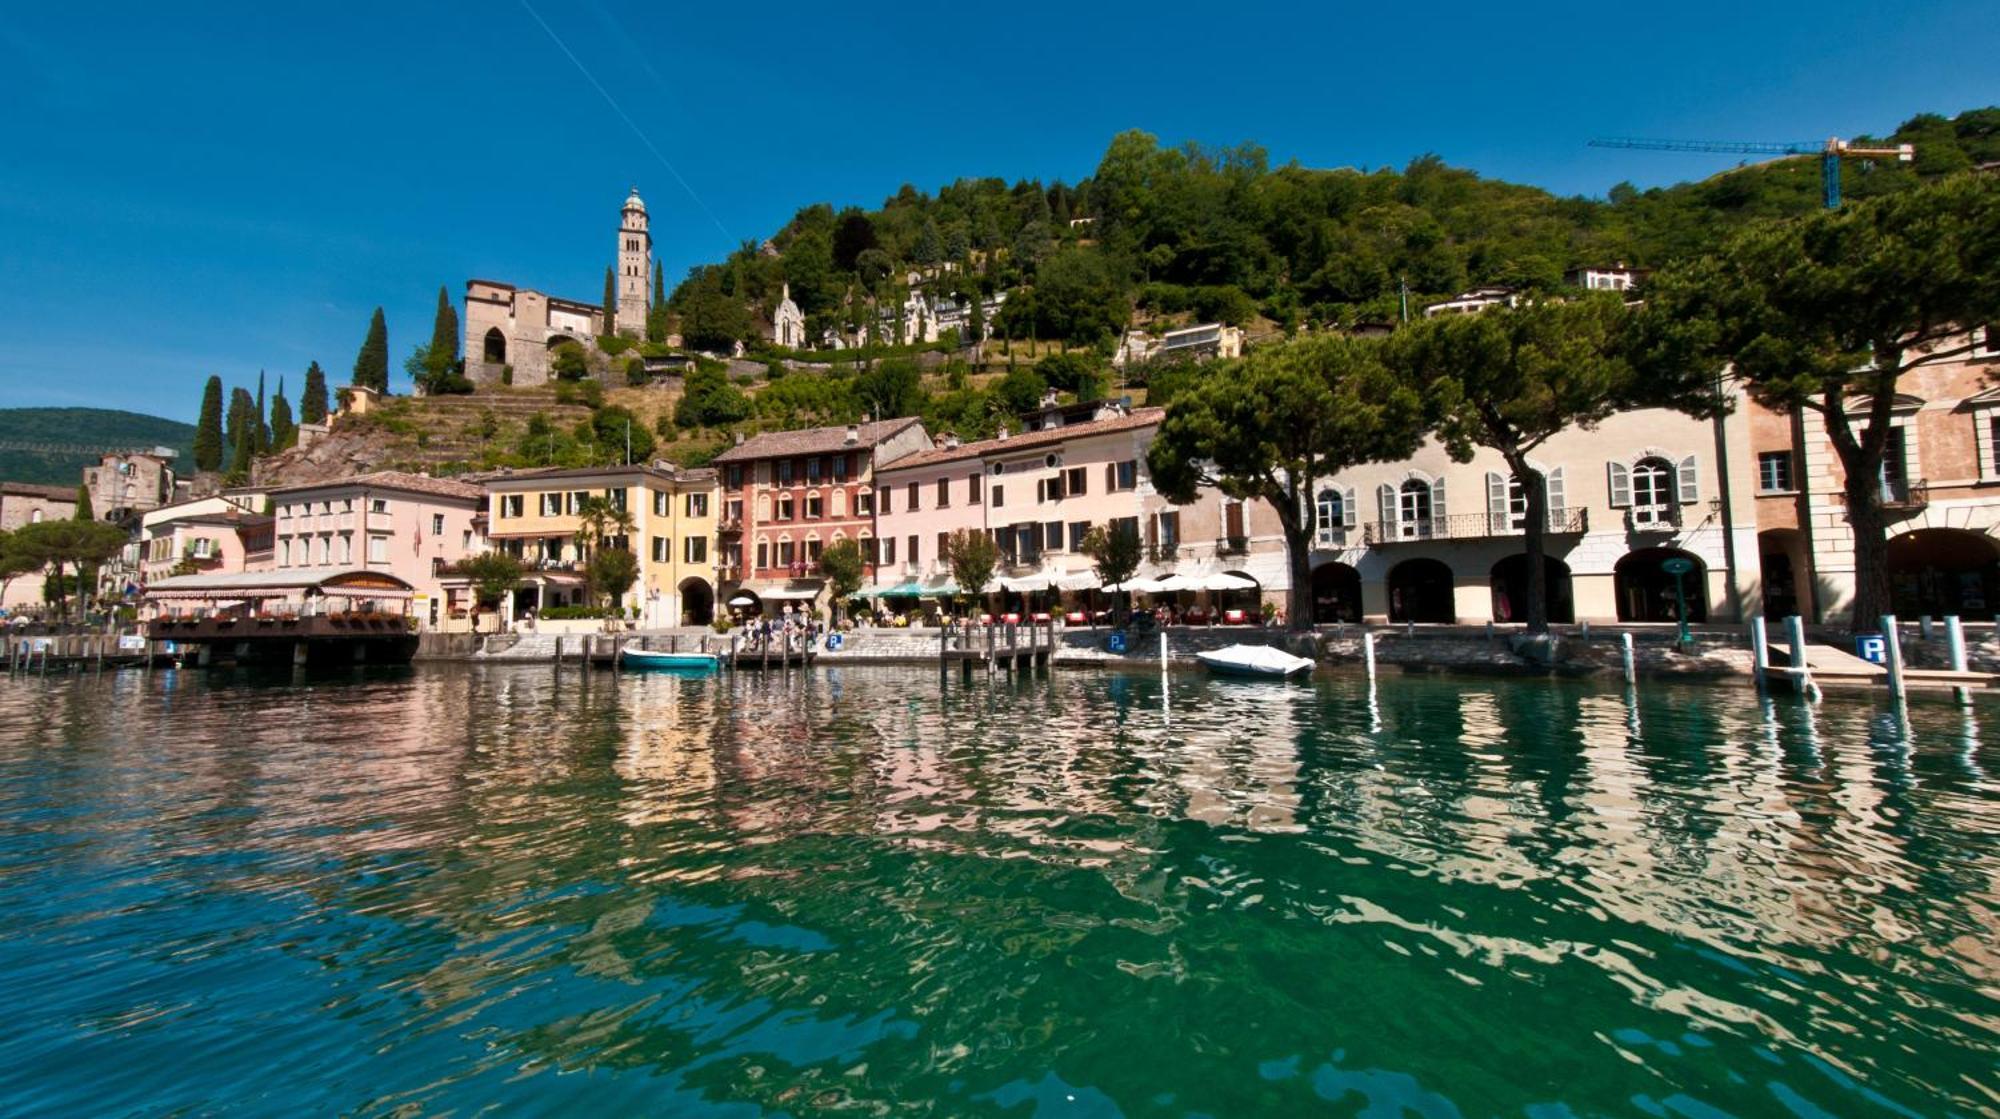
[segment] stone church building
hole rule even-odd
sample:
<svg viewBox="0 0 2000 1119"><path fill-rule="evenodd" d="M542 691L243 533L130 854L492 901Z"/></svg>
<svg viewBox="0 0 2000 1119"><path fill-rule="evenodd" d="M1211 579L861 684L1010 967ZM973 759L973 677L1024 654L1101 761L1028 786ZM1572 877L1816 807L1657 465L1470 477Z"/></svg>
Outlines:
<svg viewBox="0 0 2000 1119"><path fill-rule="evenodd" d="M587 346L605 331L605 309L597 305L563 298L497 281L474 279L468 281L465 301L463 350L468 378L478 385L497 385L508 379L505 372L511 367L511 383L524 386L545 385L551 378L551 353L556 347L571 341ZM622 207L618 236L615 325L618 334L642 336L649 308L652 250L646 207L635 186Z"/></svg>

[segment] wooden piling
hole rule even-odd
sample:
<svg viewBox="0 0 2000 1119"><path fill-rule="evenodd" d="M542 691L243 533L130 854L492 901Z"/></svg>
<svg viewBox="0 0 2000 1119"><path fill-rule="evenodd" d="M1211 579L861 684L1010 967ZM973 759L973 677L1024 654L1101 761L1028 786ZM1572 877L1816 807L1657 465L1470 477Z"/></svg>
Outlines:
<svg viewBox="0 0 2000 1119"><path fill-rule="evenodd" d="M1765 691L1768 686L1767 676L1769 648L1766 620L1762 615L1755 615L1750 620L1750 635L1753 654L1753 675L1755 683L1760 692Z"/></svg>
<svg viewBox="0 0 2000 1119"><path fill-rule="evenodd" d="M1968 659L1961 617L1957 615L1949 615L1944 618L1950 670L1957 672L1968 671ZM1956 701L1962 705L1969 705L1971 701L1970 688L1956 685L1953 690Z"/></svg>
<svg viewBox="0 0 2000 1119"><path fill-rule="evenodd" d="M1880 619L1884 639L1887 674L1887 682L1893 699L1900 704L1906 699L1906 688L1897 619L1895 615L1883 615Z"/></svg>

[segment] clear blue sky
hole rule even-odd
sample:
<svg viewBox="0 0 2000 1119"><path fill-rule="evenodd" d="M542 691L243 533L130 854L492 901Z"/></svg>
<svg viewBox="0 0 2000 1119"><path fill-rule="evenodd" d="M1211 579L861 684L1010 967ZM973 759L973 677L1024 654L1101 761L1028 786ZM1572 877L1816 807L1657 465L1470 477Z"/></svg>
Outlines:
<svg viewBox="0 0 2000 1119"><path fill-rule="evenodd" d="M402 357L429 333L436 288L487 276L595 302L627 186L642 188L669 278L777 229L801 204L876 204L906 181L930 189L961 174L1076 179L1089 173L1114 132L1140 126L1170 142L1263 143L1275 162L1379 167L1433 151L1454 164L1565 193L1600 194L1622 179L1649 186L1709 174L1735 159L1585 148L1597 134L1782 141L1888 130L1910 115L2000 103L2000 71L1984 59L1994 9L1987 3L1576 4L1539 14L1517 5L1193 4L1000 5L640 4L631 0L535 1L535 9L658 150L658 158L517 0L483 4L14 4L0 27L0 406L96 404L192 420L206 374L249 384L262 368L296 388L310 358L344 384L373 306L386 306L398 388Z"/></svg>

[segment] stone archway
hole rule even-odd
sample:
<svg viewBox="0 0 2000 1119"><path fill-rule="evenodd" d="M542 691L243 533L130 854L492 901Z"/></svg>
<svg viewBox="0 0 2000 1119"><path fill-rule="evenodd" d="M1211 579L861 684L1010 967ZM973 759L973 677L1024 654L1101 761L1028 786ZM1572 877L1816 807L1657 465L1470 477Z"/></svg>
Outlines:
<svg viewBox="0 0 2000 1119"><path fill-rule="evenodd" d="M706 581L698 577L691 577L682 581L678 588L681 605L680 624L702 626L710 625L714 618L714 591Z"/></svg>
<svg viewBox="0 0 2000 1119"><path fill-rule="evenodd" d="M483 361L492 364L504 364L507 360L507 345L505 337L498 327L491 327L484 333L482 346Z"/></svg>
<svg viewBox="0 0 2000 1119"><path fill-rule="evenodd" d="M1994 620L2000 596L2000 541L1989 535L1969 530L1932 528L1898 534L1887 543L1892 608L1899 617L1956 615L1967 620Z"/></svg>
<svg viewBox="0 0 2000 1119"><path fill-rule="evenodd" d="M1680 584L1685 598L1688 620L1692 622L1706 622L1708 615L1706 566L1699 557L1678 548L1658 547L1633 551L1618 561L1614 568L1614 590L1618 620L1622 622L1674 622L1678 620L1675 593L1675 578L1661 567L1670 558L1683 558L1693 563L1693 570L1681 577Z"/></svg>
<svg viewBox="0 0 2000 1119"><path fill-rule="evenodd" d="M1452 569L1442 561L1430 558L1412 558L1398 564L1388 572L1389 617L1392 622L1451 623L1456 621Z"/></svg>
<svg viewBox="0 0 2000 1119"><path fill-rule="evenodd" d="M1502 559L1491 568L1490 576L1493 602L1492 615L1496 622L1525 622L1527 608L1528 564L1526 554L1516 554ZM1548 622L1560 624L1573 623L1575 619L1574 600L1570 568L1564 560L1544 555L1544 580Z"/></svg>
<svg viewBox="0 0 2000 1119"><path fill-rule="evenodd" d="M1360 621L1362 617L1361 579L1358 571L1347 563L1329 562L1315 567L1312 572L1313 620L1315 624L1328 624Z"/></svg>

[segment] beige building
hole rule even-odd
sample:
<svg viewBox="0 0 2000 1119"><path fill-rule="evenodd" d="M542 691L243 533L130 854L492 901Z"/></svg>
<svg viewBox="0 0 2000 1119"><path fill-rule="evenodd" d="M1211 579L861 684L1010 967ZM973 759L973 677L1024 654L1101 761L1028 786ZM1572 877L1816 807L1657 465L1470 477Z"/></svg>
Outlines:
<svg viewBox="0 0 2000 1119"><path fill-rule="evenodd" d="M507 623L529 610L590 603L579 508L586 497L602 497L631 520L630 534L615 530L600 546L629 548L640 560L640 577L619 605L648 628L711 622L716 604L718 491L716 470L706 468L682 470L663 464L514 472L493 477L484 482L489 546L519 559L528 570L523 586L502 609Z"/></svg>
<svg viewBox="0 0 2000 1119"><path fill-rule="evenodd" d="M89 491L94 518L105 521L120 521L170 503L175 499L175 452L164 447L147 452L116 452L103 455L98 465L83 469L83 486Z"/></svg>
<svg viewBox="0 0 2000 1119"><path fill-rule="evenodd" d="M479 385L497 385L510 378L513 385L540 386L550 380L550 352L567 341L586 346L605 332L604 308L597 304L561 298L500 281L475 279L467 281L463 349L467 377ZM618 233L616 326L620 334L642 335L650 302L652 246L645 206L635 188L623 205Z"/></svg>
<svg viewBox="0 0 2000 1119"><path fill-rule="evenodd" d="M1694 564L1681 586L1693 621L1737 621L1760 601L1756 582L1757 508L1751 485L1751 421L1741 400L1730 416L1710 422L1658 409L1614 415L1592 430L1570 429L1546 442L1532 459L1549 474L1550 510L1546 545L1550 616L1554 622L1669 622L1676 617L1675 580L1661 565L1678 557ZM1428 442L1409 460L1345 470L1315 486L1319 527L1311 566L1316 620L1442 623L1522 621L1526 590L1522 493L1497 453L1481 450L1470 463L1453 463L1440 444Z"/></svg>
<svg viewBox="0 0 2000 1119"><path fill-rule="evenodd" d="M1920 368L1903 377L1892 417L1893 430L1880 485L1888 519L1891 605L1900 617L1957 615L1968 620L1993 620L2000 602L2000 383L2000 352L1992 327L1978 328L1967 356ZM1811 620L1845 621L1852 603L1855 571L1853 538L1845 516L1844 474L1819 412L1806 409L1790 416L1753 405L1749 410L1753 440L1759 555L1766 613L1774 618L1796 613ZM1852 412L1866 412L1868 400L1855 401Z"/></svg>
<svg viewBox="0 0 2000 1119"><path fill-rule="evenodd" d="M64 486L14 482L0 482L0 531L12 531L24 525L50 520L65 520L73 518L76 510L76 488Z"/></svg>

